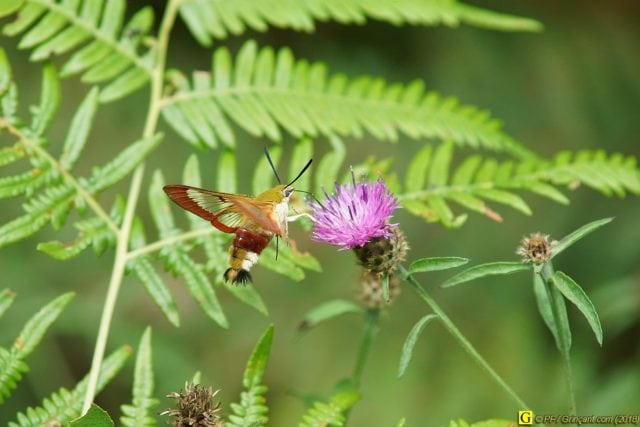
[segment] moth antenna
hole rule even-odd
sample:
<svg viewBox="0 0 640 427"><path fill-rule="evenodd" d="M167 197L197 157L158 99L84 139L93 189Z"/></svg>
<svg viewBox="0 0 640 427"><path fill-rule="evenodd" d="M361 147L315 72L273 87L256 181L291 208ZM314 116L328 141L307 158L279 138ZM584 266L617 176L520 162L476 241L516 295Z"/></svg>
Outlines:
<svg viewBox="0 0 640 427"><path fill-rule="evenodd" d="M264 150L266 157L279 184L281 184L281 180L277 172L267 147L265 145Z"/></svg>
<svg viewBox="0 0 640 427"><path fill-rule="evenodd" d="M311 164L313 160L314 159L310 159L307 163L302 169L299 173L287 186L288 187L295 183L303 174L309 167Z"/></svg>

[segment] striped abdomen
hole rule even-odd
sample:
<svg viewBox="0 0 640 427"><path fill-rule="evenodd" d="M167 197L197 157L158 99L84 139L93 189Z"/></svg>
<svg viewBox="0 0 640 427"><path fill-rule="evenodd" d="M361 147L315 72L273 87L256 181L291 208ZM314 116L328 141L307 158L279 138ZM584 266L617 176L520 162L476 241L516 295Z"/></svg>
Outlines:
<svg viewBox="0 0 640 427"><path fill-rule="evenodd" d="M261 252L268 245L274 235L270 233L264 233L244 228L238 228L235 233L235 237L229 250L230 256L229 261L230 267L224 274L225 280L234 283L246 283L251 281L250 268L256 263Z"/></svg>

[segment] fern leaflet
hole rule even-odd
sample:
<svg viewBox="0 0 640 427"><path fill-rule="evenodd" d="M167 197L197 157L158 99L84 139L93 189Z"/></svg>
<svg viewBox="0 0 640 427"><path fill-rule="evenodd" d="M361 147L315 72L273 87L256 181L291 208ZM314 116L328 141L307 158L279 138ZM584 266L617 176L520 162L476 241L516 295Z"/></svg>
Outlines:
<svg viewBox="0 0 640 427"><path fill-rule="evenodd" d="M350 80L343 74L328 76L325 64L295 60L290 50L282 49L276 53L270 48L258 49L255 42L249 41L240 50L234 63L227 48L219 48L214 52L211 74L200 72L194 74L192 83L184 76L175 71L170 78L176 91L164 100L163 117L177 132L192 145L216 147L219 141L230 147L235 146L235 138L229 120L233 121L252 135L278 141L282 138L281 127L296 137L338 134L344 136L363 137L365 131L382 140L397 141L400 132L413 139L426 138L450 139L459 144L506 152L521 158L535 157L532 153L503 132L498 121L490 117L488 113L471 106L460 106L455 98L444 98L433 92L425 94L423 82L417 81L405 86L398 84L387 85L381 78L361 77Z"/></svg>
<svg viewBox="0 0 640 427"><path fill-rule="evenodd" d="M55 299L40 310L27 322L12 346L9 350L0 347L0 402L1 404L16 386L23 374L29 369L24 360L35 348L43 337L45 332L61 313L67 304L73 297L73 293L67 293Z"/></svg>
<svg viewBox="0 0 640 427"><path fill-rule="evenodd" d="M148 81L151 72L152 51L143 45L150 42L149 32L152 28L154 18L152 8L147 6L136 12L124 26L126 0L27 0L20 10L16 19L4 27L4 33L13 36L24 33L18 46L23 49L33 49L31 60L35 61L75 51L62 68L62 76L83 73L82 80L90 84L108 82L100 94L100 101L107 102L120 98L136 90Z"/></svg>
<svg viewBox="0 0 640 427"><path fill-rule="evenodd" d="M317 402L304 414L298 427L315 427L332 426L343 427L346 420L344 413L360 400L360 393L353 391L345 391L336 393L328 402Z"/></svg>
<svg viewBox="0 0 640 427"><path fill-rule="evenodd" d="M542 25L534 20L500 13L464 4L454 0L441 1L397 0L391 2L384 0L346 0L338 2L311 0L302 2L291 0L264 3L248 0L236 0L232 2L199 0L187 0L180 6L180 14L194 36L200 43L207 46L211 45L213 40L244 33L249 29L265 32L269 26L312 32L315 28L315 21L325 21L334 20L342 24L364 24L367 19L375 19L397 25L408 24L433 26L442 24L454 27L462 23L493 29L511 31L539 31Z"/></svg>

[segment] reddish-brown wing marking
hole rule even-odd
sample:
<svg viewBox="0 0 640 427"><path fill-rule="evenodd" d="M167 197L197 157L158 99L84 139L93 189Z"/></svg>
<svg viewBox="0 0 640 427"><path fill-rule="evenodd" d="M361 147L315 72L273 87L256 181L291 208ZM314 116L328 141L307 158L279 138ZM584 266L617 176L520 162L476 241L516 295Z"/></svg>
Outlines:
<svg viewBox="0 0 640 427"><path fill-rule="evenodd" d="M226 233L235 233L241 227L253 223L272 231L280 229L279 225L272 220L270 213L273 208L273 203L266 201L257 201L250 196L218 192L203 189L184 185L168 185L163 188L165 192L176 204L210 222L214 227Z"/></svg>

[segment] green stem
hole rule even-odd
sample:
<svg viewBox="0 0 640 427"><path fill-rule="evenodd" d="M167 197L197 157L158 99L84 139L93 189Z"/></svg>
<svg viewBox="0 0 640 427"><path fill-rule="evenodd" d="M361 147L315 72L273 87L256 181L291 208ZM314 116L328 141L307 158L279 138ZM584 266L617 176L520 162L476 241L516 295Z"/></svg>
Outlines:
<svg viewBox="0 0 640 427"><path fill-rule="evenodd" d="M87 389L84 400L82 414L86 414L94 400L99 374L103 359L112 319L128 257L129 238L144 175L144 163L137 167L133 174L127 200L126 209L121 228L118 234L114 264L100 322L89 378ZM151 93L148 111L142 138L148 138L154 135L160 113L163 82L166 60L166 56L170 32L175 20L181 0L169 0L159 30L156 51L157 56L151 79Z"/></svg>
<svg viewBox="0 0 640 427"><path fill-rule="evenodd" d="M560 350L563 363L563 367L564 375L566 380L569 398L570 415L577 415L577 408L573 383L573 379L571 362L570 349L571 344L568 339L571 335L566 335L564 331L570 331L568 323L565 304L560 304L560 299L565 298L553 283L551 279L554 273L554 270L551 261L544 264L540 273L547 289L550 290L550 295L553 315L555 324L557 329L557 333L560 344Z"/></svg>
<svg viewBox="0 0 640 427"><path fill-rule="evenodd" d="M403 266L399 266L398 270L400 277L416 290L418 294L427 304L440 319L442 323L448 331L458 342L461 346L500 387L518 404L521 409L531 409L492 367L488 363L478 352L444 312L432 297L424 290L420 284Z"/></svg>
<svg viewBox="0 0 640 427"><path fill-rule="evenodd" d="M367 358L369 354L373 338L376 334L378 330L379 310L377 309L370 309L366 311L364 331L357 357L352 378L353 382L357 385L359 385Z"/></svg>

